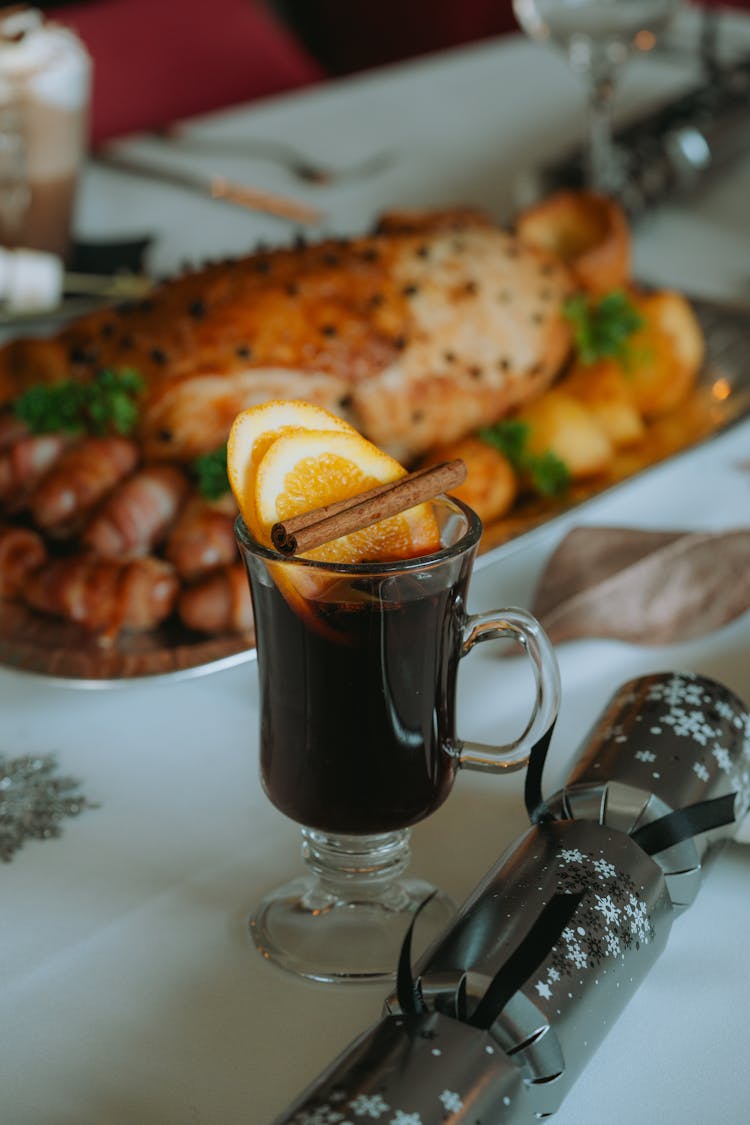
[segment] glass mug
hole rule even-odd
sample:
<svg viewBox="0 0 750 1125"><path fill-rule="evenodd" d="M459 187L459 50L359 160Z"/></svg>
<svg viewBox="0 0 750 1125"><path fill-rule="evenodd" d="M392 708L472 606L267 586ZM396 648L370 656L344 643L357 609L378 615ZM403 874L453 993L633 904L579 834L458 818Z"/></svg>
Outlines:
<svg viewBox="0 0 750 1125"><path fill-rule="evenodd" d="M552 646L538 622L524 610L507 609L473 615L466 614L467 589L482 528L478 515L460 501L445 496L431 502L441 530L441 551L399 562L348 564L324 563L282 555L255 542L240 517L236 525L237 539L248 574L254 609L260 696L260 761L263 789L276 808L302 826L303 856L311 872L272 892L260 903L249 925L262 954L290 970L318 980L393 979L404 935L418 907L433 895L419 919L420 938L438 936L455 911L449 898L422 880L402 877L409 863L409 828L434 812L446 800L460 767L505 773L523 767L534 744L550 729L559 708L559 672ZM481 641L511 637L521 644L530 659L536 682L535 707L523 734L508 746L491 746L460 740L454 727L458 662Z"/></svg>
<svg viewBox="0 0 750 1125"><path fill-rule="evenodd" d="M18 5L0 10L0 245L30 248L67 257L70 247L71 229L80 172L88 140L88 118L92 64L85 46L72 30L48 18L38 9Z"/></svg>

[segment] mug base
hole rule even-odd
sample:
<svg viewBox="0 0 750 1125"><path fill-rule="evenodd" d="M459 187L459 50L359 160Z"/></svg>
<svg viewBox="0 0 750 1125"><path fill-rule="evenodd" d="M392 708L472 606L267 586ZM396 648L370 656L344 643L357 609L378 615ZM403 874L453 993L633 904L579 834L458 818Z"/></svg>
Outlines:
<svg viewBox="0 0 750 1125"><path fill-rule="evenodd" d="M256 946L264 957L294 974L326 983L394 981L405 936L419 909L419 915L414 926L412 948L415 958L438 937L455 915L456 906L448 896L426 881L411 878L394 881L377 896L340 896L324 887L316 876L301 876L278 888L263 899L250 920L249 929Z"/></svg>

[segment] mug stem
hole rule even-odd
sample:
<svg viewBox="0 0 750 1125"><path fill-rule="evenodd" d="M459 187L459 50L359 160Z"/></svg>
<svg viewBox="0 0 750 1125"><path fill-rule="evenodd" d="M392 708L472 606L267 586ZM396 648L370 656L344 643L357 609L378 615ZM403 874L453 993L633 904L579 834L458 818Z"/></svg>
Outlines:
<svg viewBox="0 0 750 1125"><path fill-rule="evenodd" d="M404 829L382 834L362 836L340 835L302 828L302 854L310 875L293 880L265 897L251 919L249 928L256 944L266 958L295 973L320 981L394 980L401 946L414 914L430 896L434 896L419 916L415 938L424 947L440 934L455 913L455 903L424 880L403 878L410 860L410 829Z"/></svg>
<svg viewBox="0 0 750 1125"><path fill-rule="evenodd" d="M398 909L402 904L403 894L398 881L408 866L410 859L410 830L405 829L382 834L357 836L327 833L307 828L302 828L302 856L307 866L316 878L317 889L327 898L333 896L337 899L355 896L363 901L384 900Z"/></svg>

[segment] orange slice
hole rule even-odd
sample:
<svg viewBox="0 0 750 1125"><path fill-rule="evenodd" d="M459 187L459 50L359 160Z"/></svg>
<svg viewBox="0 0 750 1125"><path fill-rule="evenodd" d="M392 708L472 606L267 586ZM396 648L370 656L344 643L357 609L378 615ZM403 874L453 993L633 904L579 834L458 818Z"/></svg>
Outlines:
<svg viewBox="0 0 750 1125"><path fill-rule="evenodd" d="M236 417L229 434L227 450L227 468L230 484L242 516L248 528L258 538L259 530L255 510L255 479L259 463L269 447L278 437L295 429L334 431L356 433L349 424L325 409L300 400L272 400L245 410Z"/></svg>
<svg viewBox="0 0 750 1125"><path fill-rule="evenodd" d="M399 463L354 431L327 432L296 428L276 438L259 461L255 478L254 507L261 541L270 545L272 524L338 501L347 499L378 485L396 480L406 473ZM371 526L351 533L307 552L303 557L321 561L342 563L401 560L430 553L441 547L438 526L430 503L423 503Z"/></svg>

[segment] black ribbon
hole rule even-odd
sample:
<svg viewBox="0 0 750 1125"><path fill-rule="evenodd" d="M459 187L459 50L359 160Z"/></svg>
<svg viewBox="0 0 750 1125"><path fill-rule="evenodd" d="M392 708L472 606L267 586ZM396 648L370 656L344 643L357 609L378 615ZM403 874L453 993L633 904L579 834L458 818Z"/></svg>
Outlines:
<svg viewBox="0 0 750 1125"><path fill-rule="evenodd" d="M557 892L546 904L522 941L494 976L484 995L467 1022L472 1026L483 1029L489 1029L510 1000L548 956L576 911L585 892L567 893Z"/></svg>
<svg viewBox="0 0 750 1125"><path fill-rule="evenodd" d="M465 977L460 981L456 1009L463 1022L480 1029L488 1029L496 1020L504 1007L550 953L581 902L585 892L566 893L557 891L545 906L519 945L497 972L469 1019L465 1018L465 995L459 991L465 988ZM397 970L396 993L401 1012L407 1015L423 1015L427 1009L419 981L414 979L411 963L411 949L414 926L420 911L431 901L433 894L421 903L414 916L403 941Z"/></svg>
<svg viewBox="0 0 750 1125"><path fill-rule="evenodd" d="M419 981L414 979L411 964L411 950L414 927L420 913L434 897L437 891L433 891L429 896L422 901L415 912L407 931L401 948L397 970L396 985L396 994L401 1011L406 1014L416 1015L424 1013L427 1009L422 994Z"/></svg>
<svg viewBox="0 0 750 1125"><path fill-rule="evenodd" d="M551 821L554 817L542 795L542 778L547 755L555 725L554 720L546 733L536 742L530 754L525 781L524 798L527 811L532 824L538 824Z"/></svg>
<svg viewBox="0 0 750 1125"><path fill-rule="evenodd" d="M735 805L736 793L732 792L721 797L706 800L666 814L658 819L642 826L631 833L631 837L648 855L652 856L699 834L732 823L735 819Z"/></svg>

